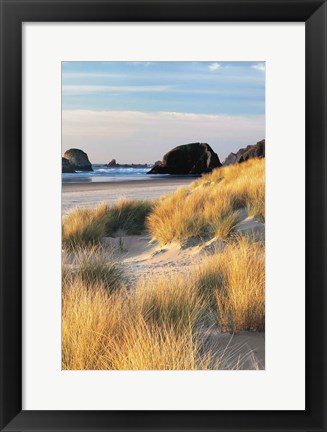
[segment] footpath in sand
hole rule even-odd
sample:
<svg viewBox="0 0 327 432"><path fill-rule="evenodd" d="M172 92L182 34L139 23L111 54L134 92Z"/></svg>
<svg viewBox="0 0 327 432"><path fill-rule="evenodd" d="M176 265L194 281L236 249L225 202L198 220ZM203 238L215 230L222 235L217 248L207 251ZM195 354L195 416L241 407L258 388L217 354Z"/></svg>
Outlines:
<svg viewBox="0 0 327 432"><path fill-rule="evenodd" d="M131 287L136 286L138 280L144 277L163 274L190 274L192 267L200 262L203 257L209 254L218 253L223 250L224 246L222 239L214 238L204 242L192 237L185 244L172 243L163 247L157 243L151 242L151 237L146 234L134 236L126 236L122 234L115 237L108 237L104 239L104 245L115 250L125 269L125 274L129 275L129 282ZM243 331L233 335L229 333L221 333L218 328L214 327L208 330L208 340L211 347L219 356L223 354L225 361L223 368L230 369L228 362L238 369L265 369L265 333ZM244 219L233 228L235 233L250 234L263 239L265 228L264 224L255 218L244 215Z"/></svg>

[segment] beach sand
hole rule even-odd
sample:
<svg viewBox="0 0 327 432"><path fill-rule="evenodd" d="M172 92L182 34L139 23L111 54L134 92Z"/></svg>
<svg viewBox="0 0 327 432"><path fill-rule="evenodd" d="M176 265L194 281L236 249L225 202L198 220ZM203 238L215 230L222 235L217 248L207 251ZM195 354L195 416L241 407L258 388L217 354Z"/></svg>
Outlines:
<svg viewBox="0 0 327 432"><path fill-rule="evenodd" d="M196 180L196 177L183 177L179 178L173 177L171 178L162 178L147 180L137 180L109 182L71 183L63 183L62 188L62 214L66 214L75 207L95 207L103 202L113 204L118 198L123 197L130 199L149 200L154 199L166 194L174 192L178 187L185 186Z"/></svg>

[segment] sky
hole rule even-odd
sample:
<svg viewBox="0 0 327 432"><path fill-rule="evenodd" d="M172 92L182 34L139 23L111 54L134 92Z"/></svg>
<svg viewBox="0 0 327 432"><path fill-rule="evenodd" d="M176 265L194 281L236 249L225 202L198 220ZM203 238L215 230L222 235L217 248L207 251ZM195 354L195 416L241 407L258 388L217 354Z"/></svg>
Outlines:
<svg viewBox="0 0 327 432"><path fill-rule="evenodd" d="M62 148L63 152L70 148L80 148L87 153L92 163L107 163L114 158L120 163L152 163L161 159L164 154L175 146L195 142L208 142L222 161L230 152L257 142L265 137L265 63L260 61L252 62L222 62L218 61L208 62L62 62Z"/></svg>

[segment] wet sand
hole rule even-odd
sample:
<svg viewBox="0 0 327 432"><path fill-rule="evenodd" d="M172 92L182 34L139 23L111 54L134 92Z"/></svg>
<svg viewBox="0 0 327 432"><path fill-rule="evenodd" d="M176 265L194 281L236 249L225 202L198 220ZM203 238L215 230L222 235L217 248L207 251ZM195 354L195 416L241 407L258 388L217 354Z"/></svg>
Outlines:
<svg viewBox="0 0 327 432"><path fill-rule="evenodd" d="M165 194L172 193L181 186L185 186L196 180L196 177L183 177L179 178L173 177L172 178L144 180L139 180L107 182L73 183L63 183L62 188L62 213L66 214L75 207L94 207L103 202L114 203L118 198L123 197L131 199L148 200L157 198Z"/></svg>

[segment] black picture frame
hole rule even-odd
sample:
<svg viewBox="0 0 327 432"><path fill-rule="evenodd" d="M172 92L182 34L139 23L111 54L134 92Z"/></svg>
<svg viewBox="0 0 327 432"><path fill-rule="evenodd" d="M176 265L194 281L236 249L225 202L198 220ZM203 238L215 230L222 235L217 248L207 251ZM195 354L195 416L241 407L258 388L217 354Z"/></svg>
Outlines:
<svg viewBox="0 0 327 432"><path fill-rule="evenodd" d="M0 0L1 10L1 153L0 157L1 203L0 221L1 230L0 267L1 286L0 309L1 338L0 343L0 430L6 431L204 431L326 431L327 350L326 259L326 115L327 56L326 52L327 10L326 0L184 0L168 1L136 0L132 1L88 0ZM180 21L209 22L305 22L306 38L306 218L306 335L306 380L306 409L302 411L22 411L22 180L22 22L78 22L131 21L175 22Z"/></svg>

